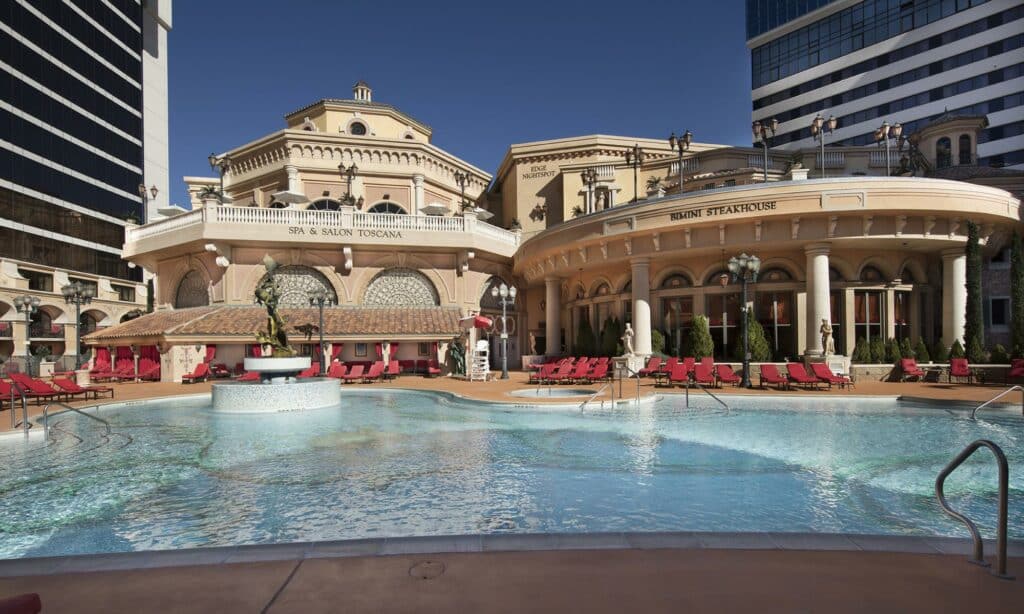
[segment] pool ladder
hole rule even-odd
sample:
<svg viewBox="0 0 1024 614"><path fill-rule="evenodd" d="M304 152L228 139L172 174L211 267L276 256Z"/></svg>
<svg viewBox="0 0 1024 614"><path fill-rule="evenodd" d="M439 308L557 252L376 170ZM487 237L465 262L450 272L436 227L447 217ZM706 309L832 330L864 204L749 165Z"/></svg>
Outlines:
<svg viewBox="0 0 1024 614"><path fill-rule="evenodd" d="M1013 576L1007 575L1007 534L1008 492L1008 464L1005 455L999 446L990 440L980 439L970 444L953 459L938 475L935 485L936 494L940 505L944 512L965 524L971 534L973 542L973 557L968 562L985 567L991 567L984 559L984 544L975 524L966 516L952 509L946 500L944 494L944 483L946 478L979 448L986 447L990 449L995 457L998 465L999 492L997 536L997 567L992 573L1000 578L1013 580Z"/></svg>
<svg viewBox="0 0 1024 614"><path fill-rule="evenodd" d="M44 439L49 443L49 427L48 414L50 407L55 406L63 408L66 410L72 411L100 423L104 426L107 437L112 434L110 423L102 418L87 413L82 410L60 402L55 402L44 405L43 414Z"/></svg>
<svg viewBox="0 0 1024 614"><path fill-rule="evenodd" d="M1019 385L1015 385L1001 392L994 397L974 408L971 414L971 419L974 420L978 411L1006 395L1015 391L1020 391L1024 394L1024 387ZM1022 395L1022 414L1024 414L1024 395Z"/></svg>
<svg viewBox="0 0 1024 614"><path fill-rule="evenodd" d="M690 408L689 393L691 385L694 385L708 395L722 406L727 412L731 411L729 405L716 395L699 383L691 379L689 379L685 388L686 394L685 393L686 407Z"/></svg>
<svg viewBox="0 0 1024 614"><path fill-rule="evenodd" d="M21 387L13 381L10 386L11 392L10 398L11 424L11 430L14 431L21 425L26 439L29 435L29 429L34 425L28 420L27 401L27 397ZM20 398L22 410L22 421L17 423L15 402L16 398Z"/></svg>

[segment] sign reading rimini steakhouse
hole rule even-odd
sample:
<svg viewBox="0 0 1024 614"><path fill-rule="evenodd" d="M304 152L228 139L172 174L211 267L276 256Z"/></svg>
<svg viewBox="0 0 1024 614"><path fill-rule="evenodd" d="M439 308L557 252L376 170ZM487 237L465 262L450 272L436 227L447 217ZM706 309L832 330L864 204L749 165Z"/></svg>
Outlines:
<svg viewBox="0 0 1024 614"><path fill-rule="evenodd" d="M776 201L762 201L758 202L744 203L726 205L719 205L674 212L670 213L669 216L671 221L703 218L707 218L725 215L771 211L776 209Z"/></svg>

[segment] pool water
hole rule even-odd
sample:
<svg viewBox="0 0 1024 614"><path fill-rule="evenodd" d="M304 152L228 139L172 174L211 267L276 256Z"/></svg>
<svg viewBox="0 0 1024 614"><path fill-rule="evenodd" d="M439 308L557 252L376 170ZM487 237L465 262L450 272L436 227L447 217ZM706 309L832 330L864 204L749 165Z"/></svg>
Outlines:
<svg viewBox="0 0 1024 614"><path fill-rule="evenodd" d="M106 438L100 424L71 413L51 418L53 444L40 439L0 439L0 558L359 538L478 533L653 531L794 531L967 536L964 528L939 510L934 494L934 477L969 441L987 437L1002 446L1011 464L1010 536L1024 539L1024 418L990 413L973 423L964 412L901 404L889 400L734 398L731 412L714 407L704 398L687 410L681 397L669 397L637 407L593 410L512 407L474 403L427 392L346 389L341 407L280 414L221 414L211 411L208 399L181 399L104 408L99 415L112 423L114 434ZM997 472L989 452L982 450L946 480L950 504L976 519L986 537L994 534Z"/></svg>

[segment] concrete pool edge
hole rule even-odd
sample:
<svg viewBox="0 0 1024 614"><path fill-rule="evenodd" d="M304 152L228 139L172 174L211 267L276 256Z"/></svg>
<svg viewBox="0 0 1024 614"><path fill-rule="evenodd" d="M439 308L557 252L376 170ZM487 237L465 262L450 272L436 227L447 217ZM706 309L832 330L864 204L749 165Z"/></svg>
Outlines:
<svg viewBox="0 0 1024 614"><path fill-rule="evenodd" d="M307 559L477 552L517 552L583 550L637 550L670 549L883 552L966 556L971 553L971 539L939 536L902 536L834 533L728 532L614 532L610 533L510 534L459 535L363 539L200 548L11 559L0 560L0 577L14 577L204 565ZM1024 540L1009 540L1008 557L1024 557ZM985 540L986 559L995 561L995 541Z"/></svg>

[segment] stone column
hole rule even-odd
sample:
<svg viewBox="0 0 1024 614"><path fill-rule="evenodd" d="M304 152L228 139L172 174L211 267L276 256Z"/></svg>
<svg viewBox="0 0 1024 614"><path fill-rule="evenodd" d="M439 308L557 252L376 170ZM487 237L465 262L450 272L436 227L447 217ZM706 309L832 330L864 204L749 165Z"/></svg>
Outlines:
<svg viewBox="0 0 1024 614"><path fill-rule="evenodd" d="M896 326L895 291L892 287L885 290L885 303L883 306L883 322L885 327L883 330L883 339L895 338Z"/></svg>
<svg viewBox="0 0 1024 614"><path fill-rule="evenodd" d="M561 285L560 277L547 277L545 281L546 294L545 299L546 303L545 310L545 332L546 340L545 355L559 355L561 351L561 326L560 321L561 307L560 303Z"/></svg>
<svg viewBox="0 0 1024 614"><path fill-rule="evenodd" d="M852 288L847 288L843 290L843 299L844 303L843 316L844 317L843 328L845 336L845 350L847 356L851 356L856 343L855 314L855 290Z"/></svg>
<svg viewBox="0 0 1024 614"><path fill-rule="evenodd" d="M921 297L922 293L916 286L910 295L910 299L908 307L909 311L907 319L909 326L911 343L915 343L922 338L921 332L922 324L920 316L921 310Z"/></svg>
<svg viewBox="0 0 1024 614"><path fill-rule="evenodd" d="M414 174L412 178L414 187L413 200L413 211L418 215L422 215L421 210L424 205L425 207L424 196L424 176L421 174Z"/></svg>
<svg viewBox="0 0 1024 614"><path fill-rule="evenodd" d="M942 252L943 266L943 275L942 292L943 306L942 341L944 345L949 346L956 340L963 341L966 318L965 312L967 296L966 285L966 257L963 248L951 248Z"/></svg>
<svg viewBox="0 0 1024 614"><path fill-rule="evenodd" d="M830 245L826 243L819 243L805 246L807 279L807 311L806 332L807 342L805 355L810 356L821 356L824 350L821 346L820 328L822 319L831 320L830 301L829 259Z"/></svg>
<svg viewBox="0 0 1024 614"><path fill-rule="evenodd" d="M649 273L650 265L649 259L645 257L631 259L633 311L633 319L632 326L634 333L633 345L635 354L645 356L652 354L651 343L651 317Z"/></svg>

